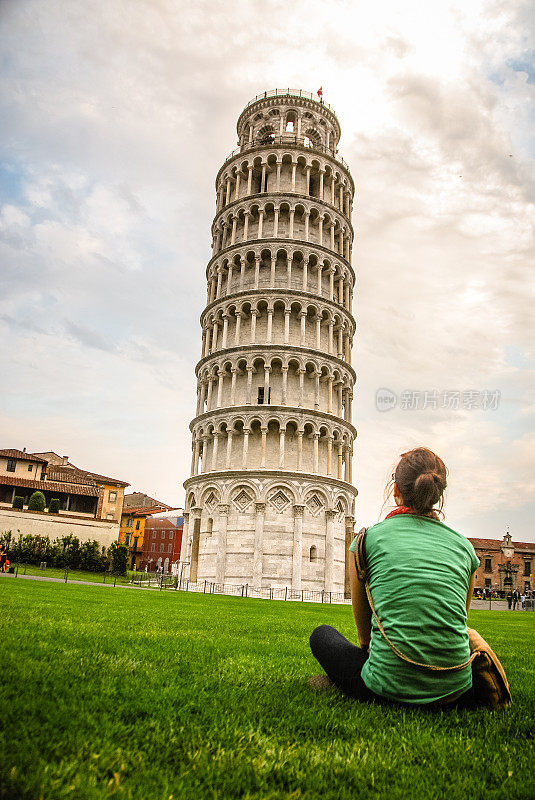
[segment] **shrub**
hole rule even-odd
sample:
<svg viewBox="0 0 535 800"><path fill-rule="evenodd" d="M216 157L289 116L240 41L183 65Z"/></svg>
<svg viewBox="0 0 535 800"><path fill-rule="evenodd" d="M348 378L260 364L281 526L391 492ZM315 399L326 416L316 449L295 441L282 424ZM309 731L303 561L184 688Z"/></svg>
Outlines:
<svg viewBox="0 0 535 800"><path fill-rule="evenodd" d="M23 509L24 499L23 497L19 496L15 496L13 502L12 507L15 509Z"/></svg>
<svg viewBox="0 0 535 800"><path fill-rule="evenodd" d="M110 546L109 551L111 562L111 569L113 574L118 575L125 575L126 571L128 554L128 549L125 545L114 542Z"/></svg>
<svg viewBox="0 0 535 800"><path fill-rule="evenodd" d="M44 511L46 504L45 495L40 491L35 491L30 497L28 505L28 510L39 511Z"/></svg>
<svg viewBox="0 0 535 800"><path fill-rule="evenodd" d="M56 498L50 500L48 508L48 512L54 514L58 514L60 509L60 500Z"/></svg>

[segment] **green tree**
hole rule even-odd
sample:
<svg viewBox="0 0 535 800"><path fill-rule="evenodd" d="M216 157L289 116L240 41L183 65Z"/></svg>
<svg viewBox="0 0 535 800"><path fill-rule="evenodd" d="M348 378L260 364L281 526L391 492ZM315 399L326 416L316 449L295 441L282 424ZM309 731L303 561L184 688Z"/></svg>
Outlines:
<svg viewBox="0 0 535 800"><path fill-rule="evenodd" d="M40 491L35 491L30 497L28 505L28 510L39 511L44 511L46 506L46 502L44 494Z"/></svg>
<svg viewBox="0 0 535 800"><path fill-rule="evenodd" d="M112 573L116 575L126 575L128 553L128 548L123 544L114 541L109 548L109 553Z"/></svg>
<svg viewBox="0 0 535 800"><path fill-rule="evenodd" d="M60 509L60 500L57 498L55 498L50 500L48 508L48 512L54 514L58 514Z"/></svg>
<svg viewBox="0 0 535 800"><path fill-rule="evenodd" d="M12 508L23 510L24 498L20 496L15 496L13 500Z"/></svg>

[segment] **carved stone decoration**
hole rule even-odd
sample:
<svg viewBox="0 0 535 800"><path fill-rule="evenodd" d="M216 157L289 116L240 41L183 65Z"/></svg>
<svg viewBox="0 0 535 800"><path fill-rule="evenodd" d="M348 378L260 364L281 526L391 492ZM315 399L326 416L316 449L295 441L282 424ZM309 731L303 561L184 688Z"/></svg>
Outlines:
<svg viewBox="0 0 535 800"><path fill-rule="evenodd" d="M215 507L218 502L218 498L216 494L212 491L211 491L206 499L204 503L205 508L210 511Z"/></svg>
<svg viewBox="0 0 535 800"><path fill-rule="evenodd" d="M306 502L306 506L309 511L313 516L317 516L324 510L325 506L321 498L317 493L312 493L308 498Z"/></svg>
<svg viewBox="0 0 535 800"><path fill-rule="evenodd" d="M242 512L246 511L247 509L253 501L253 499L246 489L243 488L234 496L233 501L237 508Z"/></svg>
<svg viewBox="0 0 535 800"><path fill-rule="evenodd" d="M269 501L270 505L278 512L276 513L282 514L286 509L291 502L290 498L282 490L278 490L270 496Z"/></svg>

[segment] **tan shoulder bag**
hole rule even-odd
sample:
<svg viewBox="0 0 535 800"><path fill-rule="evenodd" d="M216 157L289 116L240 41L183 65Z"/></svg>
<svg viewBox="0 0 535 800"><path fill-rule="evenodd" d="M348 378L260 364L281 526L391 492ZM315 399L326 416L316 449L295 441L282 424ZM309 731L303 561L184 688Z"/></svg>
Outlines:
<svg viewBox="0 0 535 800"><path fill-rule="evenodd" d="M367 577L367 565L365 545L367 528L363 528L358 534L354 555L357 575L358 579L364 582L369 605L378 628L391 650L402 660L416 667L438 672L447 672L461 670L472 664L472 679L475 698L477 703L492 709L500 709L508 707L512 701L510 689L504 669L495 653L479 633L473 629L468 628L470 656L464 663L445 667L417 662L404 655L386 634L375 610Z"/></svg>

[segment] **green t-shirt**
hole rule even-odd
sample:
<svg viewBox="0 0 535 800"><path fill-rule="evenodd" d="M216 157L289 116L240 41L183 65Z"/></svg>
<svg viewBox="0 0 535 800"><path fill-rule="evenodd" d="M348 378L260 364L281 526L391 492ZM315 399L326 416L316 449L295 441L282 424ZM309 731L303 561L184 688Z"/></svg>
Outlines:
<svg viewBox="0 0 535 800"><path fill-rule="evenodd" d="M366 537L366 552L370 590L377 615L387 635L403 654L415 661L440 666L450 666L464 662L469 656L469 649L466 618L466 600L471 574L480 566L473 547L466 538L437 520L408 514L398 514L368 529ZM362 677L369 690L387 698L407 703L427 703L470 688L472 680L471 668L443 673L419 668L403 661L390 648L372 618L370 655L362 670ZM354 550L356 538L349 549Z"/></svg>

